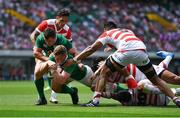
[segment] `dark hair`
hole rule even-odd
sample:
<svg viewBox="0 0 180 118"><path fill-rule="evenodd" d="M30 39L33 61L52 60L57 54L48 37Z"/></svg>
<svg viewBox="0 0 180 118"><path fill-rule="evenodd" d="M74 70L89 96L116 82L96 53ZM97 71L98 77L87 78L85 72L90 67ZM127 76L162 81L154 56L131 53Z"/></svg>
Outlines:
<svg viewBox="0 0 180 118"><path fill-rule="evenodd" d="M104 61L106 59L102 57L100 57L95 59L94 59L92 63L92 67L91 67L94 73L98 68L98 64L100 61Z"/></svg>
<svg viewBox="0 0 180 118"><path fill-rule="evenodd" d="M69 16L70 14L70 10L66 8L62 9L61 10L57 12L57 16Z"/></svg>
<svg viewBox="0 0 180 118"><path fill-rule="evenodd" d="M54 55L59 55L66 54L67 53L67 49L62 45L59 45L55 47L54 52L53 50Z"/></svg>
<svg viewBox="0 0 180 118"><path fill-rule="evenodd" d="M104 28L109 29L117 28L117 25L112 21L108 21L104 23Z"/></svg>
<svg viewBox="0 0 180 118"><path fill-rule="evenodd" d="M56 37L56 33L55 30L51 29L52 28L48 28L42 33L44 33L44 37L47 39L50 37L55 38Z"/></svg>

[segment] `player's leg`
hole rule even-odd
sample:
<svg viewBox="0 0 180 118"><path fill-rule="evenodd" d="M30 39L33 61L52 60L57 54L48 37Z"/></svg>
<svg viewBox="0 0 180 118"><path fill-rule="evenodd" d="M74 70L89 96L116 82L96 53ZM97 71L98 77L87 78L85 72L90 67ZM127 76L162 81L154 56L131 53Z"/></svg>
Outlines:
<svg viewBox="0 0 180 118"><path fill-rule="evenodd" d="M36 101L36 105L43 105L47 104L47 101L44 94L44 81L42 72L42 68L46 67L46 65L42 65L41 67L41 61L38 60L35 66L34 78L34 82L38 93L39 98L37 102Z"/></svg>
<svg viewBox="0 0 180 118"><path fill-rule="evenodd" d="M79 99L78 94L78 89L75 87L69 87L66 85L67 83L62 85L60 81L61 81L61 78L57 78L55 76L52 80L52 90L57 93L59 93L70 94L72 101L73 104L78 104Z"/></svg>
<svg viewBox="0 0 180 118"><path fill-rule="evenodd" d="M168 68L168 66L170 62L174 57L174 54L169 52L163 51L159 51L158 53L157 51L157 55L161 57L162 58L164 58L164 60L158 65L164 68Z"/></svg>
<svg viewBox="0 0 180 118"><path fill-rule="evenodd" d="M86 73L85 77L81 80L77 81L81 83L82 83L82 84L87 86L88 87L92 87L93 79L94 73L90 67L86 65L84 65L87 70Z"/></svg>
<svg viewBox="0 0 180 118"><path fill-rule="evenodd" d="M180 76L177 75L167 70L165 70L159 75L160 77L160 78L168 83L178 85L180 85Z"/></svg>
<svg viewBox="0 0 180 118"><path fill-rule="evenodd" d="M138 66L139 70L141 70L151 82L159 88L163 93L171 98L175 102L178 107L180 106L180 101L171 90L166 84L163 80L159 79L150 61L149 63L144 66Z"/></svg>

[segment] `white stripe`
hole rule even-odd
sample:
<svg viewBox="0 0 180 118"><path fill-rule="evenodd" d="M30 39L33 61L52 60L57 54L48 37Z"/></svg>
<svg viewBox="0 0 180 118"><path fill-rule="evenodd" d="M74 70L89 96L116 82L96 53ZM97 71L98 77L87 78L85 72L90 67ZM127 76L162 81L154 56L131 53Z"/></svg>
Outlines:
<svg viewBox="0 0 180 118"><path fill-rule="evenodd" d="M121 40L122 40L122 38L123 36L128 34L132 34L133 33L125 32L127 33L123 33L116 39Z"/></svg>
<svg viewBox="0 0 180 118"><path fill-rule="evenodd" d="M130 72L132 76L133 74L133 64L130 64Z"/></svg>
<svg viewBox="0 0 180 118"><path fill-rule="evenodd" d="M130 38L135 38L139 39L135 36L127 36L121 40L126 40Z"/></svg>
<svg viewBox="0 0 180 118"><path fill-rule="evenodd" d="M117 34L121 32L122 31L117 31L113 33L112 38L114 39Z"/></svg>
<svg viewBox="0 0 180 118"><path fill-rule="evenodd" d="M41 33L41 32L37 27L35 30L40 33Z"/></svg>

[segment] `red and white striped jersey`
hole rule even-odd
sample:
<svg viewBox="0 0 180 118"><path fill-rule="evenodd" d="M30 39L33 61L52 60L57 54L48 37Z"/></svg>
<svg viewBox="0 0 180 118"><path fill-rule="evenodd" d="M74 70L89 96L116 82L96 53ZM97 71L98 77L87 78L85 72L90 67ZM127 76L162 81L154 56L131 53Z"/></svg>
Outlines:
<svg viewBox="0 0 180 118"><path fill-rule="evenodd" d="M128 64L126 67L126 69L130 72L131 76L132 74L133 76L136 80L138 82L142 81L140 80L148 79L143 72L140 71L136 66L137 65L132 64ZM163 71L166 69L160 66L154 65L153 66L158 76L162 71Z"/></svg>
<svg viewBox="0 0 180 118"><path fill-rule="evenodd" d="M72 41L72 34L69 26L66 24L59 30L57 30L57 28L55 24L56 20L57 19L47 19L49 20L45 20L40 23L36 29L36 31L40 32L39 33L43 32L46 28L51 28L55 30L56 32L56 33L64 35L69 41Z"/></svg>
<svg viewBox="0 0 180 118"><path fill-rule="evenodd" d="M131 30L127 29L122 29L116 28L118 29L114 29L107 31L106 31L98 37L97 41L100 41L104 46L105 44L111 46L109 47L113 47L118 50L122 51L135 50L139 49L142 50L146 50L146 46L144 44L140 39L135 36L135 35Z"/></svg>

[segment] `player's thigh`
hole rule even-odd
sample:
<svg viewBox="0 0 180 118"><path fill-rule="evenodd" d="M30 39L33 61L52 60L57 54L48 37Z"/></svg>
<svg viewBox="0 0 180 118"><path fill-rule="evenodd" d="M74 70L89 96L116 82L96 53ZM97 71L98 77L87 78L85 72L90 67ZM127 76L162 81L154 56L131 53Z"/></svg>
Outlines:
<svg viewBox="0 0 180 118"><path fill-rule="evenodd" d="M168 83L175 84L176 84L176 81L178 81L174 78L177 76L173 73L167 70L164 70L161 75L161 79Z"/></svg>
<svg viewBox="0 0 180 118"><path fill-rule="evenodd" d="M57 78L53 78L52 81L52 89L56 92L58 93L61 92L61 87L62 85Z"/></svg>
<svg viewBox="0 0 180 118"><path fill-rule="evenodd" d="M116 51L116 52L112 54L112 59L119 64L125 66L131 63L136 65L139 66L145 65L149 63L150 61L148 56L146 52L145 51L137 50L133 50L135 51L130 51L124 52Z"/></svg>
<svg viewBox="0 0 180 118"><path fill-rule="evenodd" d="M38 61L35 66L35 68L34 73L37 79L43 76L43 74L47 73L48 71L48 64L45 62L40 62Z"/></svg>
<svg viewBox="0 0 180 118"><path fill-rule="evenodd" d="M79 82L89 87L91 87L92 81L92 79L90 78L92 78L94 73L90 67L86 65L85 66L87 70L85 77L81 80Z"/></svg>

